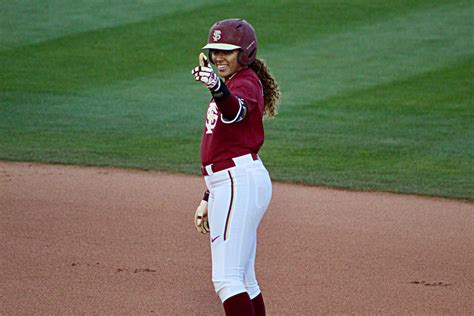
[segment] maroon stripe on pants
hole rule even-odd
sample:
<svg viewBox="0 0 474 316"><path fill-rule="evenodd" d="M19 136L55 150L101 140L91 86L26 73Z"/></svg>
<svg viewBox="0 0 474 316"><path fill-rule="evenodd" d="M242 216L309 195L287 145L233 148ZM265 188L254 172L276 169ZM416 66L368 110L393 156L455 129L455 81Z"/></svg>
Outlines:
<svg viewBox="0 0 474 316"><path fill-rule="evenodd" d="M234 201L234 181L232 175L230 171L228 171L229 177L230 177L231 187L231 195L229 207L227 215L224 233L224 242L227 238L227 234L230 224L230 218L232 213Z"/></svg>

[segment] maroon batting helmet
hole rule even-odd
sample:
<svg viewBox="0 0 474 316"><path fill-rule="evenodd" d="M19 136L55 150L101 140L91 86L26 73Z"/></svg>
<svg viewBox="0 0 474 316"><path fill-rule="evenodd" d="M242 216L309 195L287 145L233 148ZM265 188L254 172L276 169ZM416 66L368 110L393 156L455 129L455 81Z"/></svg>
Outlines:
<svg viewBox="0 0 474 316"><path fill-rule="evenodd" d="M246 21L242 19L228 19L226 20L218 21L212 26L209 32L208 43L202 48L210 50L214 49L219 50L230 50L239 49L238 62L243 65L248 65L255 61L257 49L257 42L256 33L253 27ZM212 61L212 57L210 53L208 58Z"/></svg>

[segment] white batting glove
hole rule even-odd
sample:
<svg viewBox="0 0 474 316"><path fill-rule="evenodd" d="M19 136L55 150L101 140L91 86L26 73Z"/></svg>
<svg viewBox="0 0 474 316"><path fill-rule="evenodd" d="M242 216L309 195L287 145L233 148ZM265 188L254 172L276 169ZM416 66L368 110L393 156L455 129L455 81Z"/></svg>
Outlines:
<svg viewBox="0 0 474 316"><path fill-rule="evenodd" d="M220 87L220 80L219 78L212 68L208 66L196 66L192 71L192 76L193 74L195 80L200 82L202 83L208 88L212 91L217 91Z"/></svg>
<svg viewBox="0 0 474 316"><path fill-rule="evenodd" d="M209 227L208 218L208 202L204 200L202 200L196 210L194 218L195 226L198 232L205 234L206 234L210 231Z"/></svg>

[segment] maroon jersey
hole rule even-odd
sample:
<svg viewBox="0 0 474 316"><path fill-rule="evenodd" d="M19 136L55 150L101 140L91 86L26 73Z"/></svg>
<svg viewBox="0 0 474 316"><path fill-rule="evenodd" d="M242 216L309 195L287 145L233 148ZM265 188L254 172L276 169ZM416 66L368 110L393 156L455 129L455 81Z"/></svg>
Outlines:
<svg viewBox="0 0 474 316"><path fill-rule="evenodd" d="M225 82L231 94L230 98L237 98L244 102L240 102L241 106L245 106L247 111L245 117L241 120L238 119L238 112L235 117L223 117L222 110L225 104L217 104L215 100L211 98L208 108L202 140L201 147L201 161L203 166L251 153L257 154L264 142L263 116L264 106L264 98L262 85L258 77L252 69L248 68L244 68L239 71L230 79Z"/></svg>

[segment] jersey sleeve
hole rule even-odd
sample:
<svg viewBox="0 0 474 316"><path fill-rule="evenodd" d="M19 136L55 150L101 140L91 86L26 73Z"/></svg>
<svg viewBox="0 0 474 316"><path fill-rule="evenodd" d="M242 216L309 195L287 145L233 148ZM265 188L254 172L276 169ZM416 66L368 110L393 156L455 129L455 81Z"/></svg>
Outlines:
<svg viewBox="0 0 474 316"><path fill-rule="evenodd" d="M259 82L252 82L252 80L244 79L234 83L229 89L225 84L221 84L221 90L219 95L215 95L214 99L221 113L221 121L224 123L229 124L243 120L247 113L257 106L258 100L258 88L260 88Z"/></svg>
<svg viewBox="0 0 474 316"><path fill-rule="evenodd" d="M244 79L246 80L241 80L234 85L231 90L234 95L242 100L246 105L249 111L253 110L253 108L257 106L259 93L259 89L261 89L259 82L254 82L249 79Z"/></svg>

